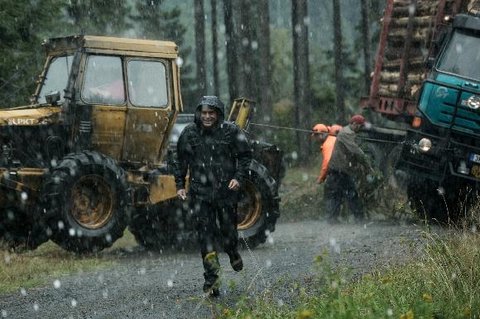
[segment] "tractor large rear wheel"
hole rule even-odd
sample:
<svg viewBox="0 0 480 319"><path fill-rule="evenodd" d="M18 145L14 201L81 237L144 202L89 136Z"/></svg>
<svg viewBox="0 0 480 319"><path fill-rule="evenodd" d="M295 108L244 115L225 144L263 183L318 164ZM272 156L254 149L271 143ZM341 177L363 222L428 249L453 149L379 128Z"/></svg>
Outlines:
<svg viewBox="0 0 480 319"><path fill-rule="evenodd" d="M96 152L83 152L67 155L53 170L44 187L42 199L43 207L43 216L52 240L66 250L82 253L99 251L112 245L116 240L122 236L129 220L130 195L124 170L115 164L114 160Z"/></svg>
<svg viewBox="0 0 480 319"><path fill-rule="evenodd" d="M129 227L130 232L134 235L137 243L149 250L158 251L178 246L183 240L184 230L181 226L185 224L183 213L187 209L181 207L179 203L172 201L171 202L143 207L137 207L132 215L132 218ZM188 234L192 235L192 229Z"/></svg>
<svg viewBox="0 0 480 319"><path fill-rule="evenodd" d="M267 170L261 164L256 164L250 175L246 180L240 191L240 199L238 204L237 213L238 230L240 241L240 245L253 248L266 241L268 234L274 231L276 222L279 215L279 199L275 180L269 175Z"/></svg>

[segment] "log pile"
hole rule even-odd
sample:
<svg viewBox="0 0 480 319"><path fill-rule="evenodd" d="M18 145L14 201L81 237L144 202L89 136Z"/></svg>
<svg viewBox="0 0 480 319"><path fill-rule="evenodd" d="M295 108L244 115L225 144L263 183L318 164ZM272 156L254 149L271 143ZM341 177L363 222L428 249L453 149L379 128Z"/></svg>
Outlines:
<svg viewBox="0 0 480 319"><path fill-rule="evenodd" d="M424 65L432 43L432 38L434 35L435 24L439 8L440 0L394 0L392 16L390 21L380 78L378 95L382 96L391 97L399 97L411 100L414 100L423 80L424 80L426 71ZM445 8L442 14L449 15L453 13L455 0L446 0ZM471 0L467 1L463 1L461 11L466 10L466 6L470 6L479 9L479 0ZM475 6L471 3L477 3Z"/></svg>

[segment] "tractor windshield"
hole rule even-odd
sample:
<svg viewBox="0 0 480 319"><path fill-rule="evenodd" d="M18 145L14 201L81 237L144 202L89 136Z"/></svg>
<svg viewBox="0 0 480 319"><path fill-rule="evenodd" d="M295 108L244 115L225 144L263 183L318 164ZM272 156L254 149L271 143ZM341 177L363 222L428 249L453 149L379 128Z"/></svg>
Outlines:
<svg viewBox="0 0 480 319"><path fill-rule="evenodd" d="M477 67L480 63L480 38L478 35L468 32L456 30L446 47L438 64L438 69L445 72L454 74L466 78L480 80L480 68Z"/></svg>
<svg viewBox="0 0 480 319"><path fill-rule="evenodd" d="M54 57L49 63L47 72L46 72L44 81L38 97L38 103L42 104L47 102L44 96L57 90L60 94L60 99L59 103L62 103L64 100L64 91L66 88L68 82L68 78L73 59L73 55L62 56Z"/></svg>

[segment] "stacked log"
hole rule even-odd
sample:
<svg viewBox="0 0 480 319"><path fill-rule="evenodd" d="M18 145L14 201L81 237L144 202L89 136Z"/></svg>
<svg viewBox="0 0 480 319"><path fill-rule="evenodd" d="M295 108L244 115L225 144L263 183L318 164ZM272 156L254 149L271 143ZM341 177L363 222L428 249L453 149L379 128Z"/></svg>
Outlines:
<svg viewBox="0 0 480 319"><path fill-rule="evenodd" d="M392 16L390 21L389 28L381 72L378 95L390 97L399 97L411 100L415 100L415 95L426 75L425 62L430 49L431 41L433 36L440 0L394 0ZM454 0L447 0L444 11L445 16L453 11ZM478 0L472 2L479 2Z"/></svg>

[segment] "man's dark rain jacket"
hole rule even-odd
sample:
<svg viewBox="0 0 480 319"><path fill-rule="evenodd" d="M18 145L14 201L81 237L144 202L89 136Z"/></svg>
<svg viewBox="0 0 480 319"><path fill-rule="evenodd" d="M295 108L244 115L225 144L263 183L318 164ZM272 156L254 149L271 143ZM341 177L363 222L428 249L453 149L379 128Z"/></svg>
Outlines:
<svg viewBox="0 0 480 319"><path fill-rule="evenodd" d="M175 180L177 189L185 189L185 176L189 171L189 194L198 199L217 202L236 201L236 193L228 189L229 180L236 179L242 185L247 175L252 155L250 146L243 131L235 124L224 121L224 105L216 96L207 96L202 98L195 111L194 123L189 124L180 135L177 145L177 158L175 168ZM218 120L214 127L206 129L202 127L200 116L202 105L208 105L217 110Z"/></svg>

